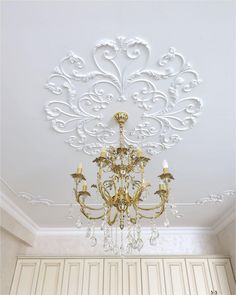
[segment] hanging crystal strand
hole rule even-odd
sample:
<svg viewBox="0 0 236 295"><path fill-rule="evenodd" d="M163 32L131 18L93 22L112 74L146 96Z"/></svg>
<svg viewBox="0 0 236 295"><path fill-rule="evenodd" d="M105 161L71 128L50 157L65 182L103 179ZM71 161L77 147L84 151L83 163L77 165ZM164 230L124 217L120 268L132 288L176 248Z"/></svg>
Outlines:
<svg viewBox="0 0 236 295"><path fill-rule="evenodd" d="M170 222L167 215L167 205L165 205L164 217L165 217L164 225L165 227L169 227L170 223Z"/></svg>
<svg viewBox="0 0 236 295"><path fill-rule="evenodd" d="M137 250L140 252L143 247L144 243L141 237L141 227L139 221L139 214L137 214L137 222L136 226L137 236Z"/></svg>
<svg viewBox="0 0 236 295"><path fill-rule="evenodd" d="M125 251L124 246L123 231L124 230L120 230L121 234L120 236L121 236L120 251L120 255L123 256L124 256L125 252L124 249Z"/></svg>
<svg viewBox="0 0 236 295"><path fill-rule="evenodd" d="M70 219L74 219L73 210L73 204L70 204L68 211L67 218Z"/></svg>
<svg viewBox="0 0 236 295"><path fill-rule="evenodd" d="M114 255L118 255L119 251L118 242L118 226L116 223L115 228L115 243L113 249L113 253Z"/></svg>
<svg viewBox="0 0 236 295"><path fill-rule="evenodd" d="M75 225L76 225L77 228L81 228L82 226L82 222L80 216L78 216L77 220Z"/></svg>
<svg viewBox="0 0 236 295"><path fill-rule="evenodd" d="M126 238L127 241L126 246L126 252L127 254L131 254L132 252L132 246L133 238L131 230L132 231L131 223L129 215L128 217L127 228L128 230Z"/></svg>
<svg viewBox="0 0 236 295"><path fill-rule="evenodd" d="M97 240L95 236L95 223L93 222L91 233L90 239L90 243L91 247L95 247L97 244Z"/></svg>
<svg viewBox="0 0 236 295"><path fill-rule="evenodd" d="M109 226L107 222L107 215L108 209L105 203L104 206L104 221L103 225L104 235L103 248L105 252L108 252L110 250L109 239Z"/></svg>
<svg viewBox="0 0 236 295"><path fill-rule="evenodd" d="M155 224L154 220L151 221L152 225L151 229L150 244L152 246L156 246L157 244L157 239L159 236L159 234L156 223Z"/></svg>
<svg viewBox="0 0 236 295"><path fill-rule="evenodd" d="M92 233L92 231L90 225L88 225L86 232L86 238L90 238Z"/></svg>

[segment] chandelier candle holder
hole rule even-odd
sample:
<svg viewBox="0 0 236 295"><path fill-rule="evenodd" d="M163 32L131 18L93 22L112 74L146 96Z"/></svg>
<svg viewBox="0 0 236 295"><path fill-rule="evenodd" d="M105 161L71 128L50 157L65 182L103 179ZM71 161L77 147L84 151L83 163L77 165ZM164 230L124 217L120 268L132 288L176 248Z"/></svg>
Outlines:
<svg viewBox="0 0 236 295"><path fill-rule="evenodd" d="M155 222L163 213L169 200L170 190L170 183L174 178L169 171L167 162L163 161L163 170L161 175L159 175L159 186L157 190L154 194L158 197L158 201L155 206L149 207L143 203L147 196L150 185L144 178L144 170L147 164L150 159L146 157L141 149L132 145L126 146L124 142L124 125L128 119L128 114L124 112L119 112L114 115L114 118L119 125L120 142L118 147L111 146L101 150L100 156L93 160L98 166L97 181L91 187L96 189L102 200L103 205L98 208L87 202L92 197L88 189L87 182L82 169L82 164L80 164L75 173L71 174L75 183L74 192L76 200L79 204L81 213L94 225L88 228L87 236L91 241L91 247L97 244L94 227L97 220L102 220L101 228L104 232L104 251L111 251L115 254L130 254L134 250L141 250L144 243L141 237L141 230L140 219L147 219L151 221L152 225L150 244L155 245L159 234ZM126 237L123 236L126 232ZM118 246L118 240L120 241Z"/></svg>

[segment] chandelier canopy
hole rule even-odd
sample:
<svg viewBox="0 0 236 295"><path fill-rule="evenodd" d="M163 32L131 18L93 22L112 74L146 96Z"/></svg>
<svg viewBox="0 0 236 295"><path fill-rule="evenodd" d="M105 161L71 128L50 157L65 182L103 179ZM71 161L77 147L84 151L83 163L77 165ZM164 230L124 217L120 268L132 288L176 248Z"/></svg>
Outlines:
<svg viewBox="0 0 236 295"><path fill-rule="evenodd" d="M169 198L170 190L169 185L170 181L174 179L168 169L168 165L166 161L163 162L163 170L161 175L159 175L159 186L157 190L154 194L159 196L159 200L154 206L148 207L141 204L145 198L150 184L144 179L144 169L150 159L145 156L141 149L132 145L126 146L124 142L124 125L128 118L128 114L124 112L118 112L113 116L119 125L120 137L120 143L118 147L111 146L107 149L103 148L99 156L94 161L98 166L97 179L97 183L92 185L91 188L96 188L99 195L102 199L103 206L98 208L87 203L87 199L91 198L91 194L88 190L86 179L82 170L82 164L80 164L75 173L71 174L74 180L75 184L74 192L76 200L79 203L81 211L86 218L90 220L102 220L102 228L107 227L107 232L111 231L112 226L115 225L122 230L126 227L129 229L132 225L136 227L138 238L135 240L141 240L139 247L140 249L143 243L140 237L140 230L139 219L148 219L153 221L159 217L164 211ZM109 234L104 238L109 239Z"/></svg>

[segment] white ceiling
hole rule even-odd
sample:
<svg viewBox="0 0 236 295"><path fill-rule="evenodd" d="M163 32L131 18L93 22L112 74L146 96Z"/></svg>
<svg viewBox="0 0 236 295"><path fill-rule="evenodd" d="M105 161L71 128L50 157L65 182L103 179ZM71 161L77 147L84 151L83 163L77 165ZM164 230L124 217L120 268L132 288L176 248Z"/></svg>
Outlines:
<svg viewBox="0 0 236 295"><path fill-rule="evenodd" d="M88 61L91 56L91 52L97 42L103 39L113 39L122 35L128 38L139 37L147 41L152 49L152 64L172 46L182 53L198 72L203 82L197 88L194 94L202 98L204 105L203 112L194 128L182 134L183 140L174 147L153 157L146 170L146 175L154 187L161 168L162 159L168 159L169 165L176 179L173 185L172 194L177 203L183 203L178 210L185 216L180 219L172 219L172 226L188 226L195 227L210 226L214 223L235 204L235 197L227 197L223 203L215 204L187 206L186 203L191 203L212 193L221 193L230 189L235 189L235 109L235 35L235 2L212 2L199 1L167 2L132 1L122 2L108 1L98 2L72 2L68 1L54 2L43 1L37 2L5 1L2 5L2 156L1 172L4 183L2 189L14 203L41 227L72 227L75 221L67 218L68 206L48 205L37 203L33 204L19 196L19 192L31 193L34 199L41 198L50 200L56 204L67 204L74 203L72 195L72 180L69 175L76 167L79 162L83 162L88 181L91 185L96 174L95 166L92 162L93 157L77 151L64 142L67 137L54 131L46 117L44 106L53 96L44 86L51 72L63 57L71 50ZM130 110L131 119L137 113L133 103L128 101L124 107ZM117 110L117 103L108 109L112 116ZM100 203L97 198L94 203Z"/></svg>

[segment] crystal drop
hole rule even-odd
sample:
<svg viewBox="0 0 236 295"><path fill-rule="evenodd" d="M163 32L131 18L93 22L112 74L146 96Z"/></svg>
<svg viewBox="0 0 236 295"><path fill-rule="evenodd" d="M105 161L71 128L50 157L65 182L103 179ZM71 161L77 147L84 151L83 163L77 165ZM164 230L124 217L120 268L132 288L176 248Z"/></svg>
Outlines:
<svg viewBox="0 0 236 295"><path fill-rule="evenodd" d="M157 244L157 239L155 237L151 237L150 240L150 245L152 246L156 246Z"/></svg>
<svg viewBox="0 0 236 295"><path fill-rule="evenodd" d="M79 217L76 222L76 226L77 228L81 228L82 224L81 220L80 219Z"/></svg>
<svg viewBox="0 0 236 295"><path fill-rule="evenodd" d="M143 247L144 243L142 239L140 237L137 241L137 247L138 251L142 251L141 250Z"/></svg>
<svg viewBox="0 0 236 295"><path fill-rule="evenodd" d="M164 226L167 227L169 227L170 223L169 219L167 217L164 222Z"/></svg>
<svg viewBox="0 0 236 295"><path fill-rule="evenodd" d="M97 240L95 236L94 236L90 238L90 243L91 247L95 247L97 244Z"/></svg>
<svg viewBox="0 0 236 295"><path fill-rule="evenodd" d="M90 238L91 236L91 228L89 227L88 226L86 234L86 238Z"/></svg>

